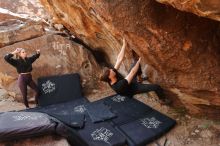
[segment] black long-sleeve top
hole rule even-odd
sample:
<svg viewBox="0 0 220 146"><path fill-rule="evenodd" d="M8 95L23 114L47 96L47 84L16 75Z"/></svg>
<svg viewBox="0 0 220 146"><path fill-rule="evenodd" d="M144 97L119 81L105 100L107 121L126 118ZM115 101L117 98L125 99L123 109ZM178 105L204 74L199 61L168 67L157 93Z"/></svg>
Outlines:
<svg viewBox="0 0 220 146"><path fill-rule="evenodd" d="M127 80L114 68L113 69L113 70L116 74L117 82L112 85L109 83L109 84L114 91L119 94L124 95L129 95L131 94L130 85L129 85Z"/></svg>
<svg viewBox="0 0 220 146"><path fill-rule="evenodd" d="M24 73L31 72L32 70L32 63L37 59L40 57L40 53L37 53L31 56L32 57L27 57L24 59L14 59L13 57L14 55L10 53L8 54L6 54L4 58L6 61L7 62L16 68L18 73Z"/></svg>

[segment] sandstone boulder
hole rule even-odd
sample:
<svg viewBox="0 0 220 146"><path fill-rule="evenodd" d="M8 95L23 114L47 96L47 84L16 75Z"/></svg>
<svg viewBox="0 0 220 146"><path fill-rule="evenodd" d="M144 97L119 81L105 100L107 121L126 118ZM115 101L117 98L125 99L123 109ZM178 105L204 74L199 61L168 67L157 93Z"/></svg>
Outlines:
<svg viewBox="0 0 220 146"><path fill-rule="evenodd" d="M36 51L34 50L41 49L41 55L39 59L33 64L33 76L36 80L38 77L50 75L55 75L69 73L79 72L82 77L82 81L84 84L85 90L90 88L94 88L99 85L94 86L94 81L96 81L100 71L100 68L96 62L92 54L82 46L67 39L67 38L57 35L46 35L29 40L19 42L2 48L0 53L2 57L0 59L1 65L0 70L1 74L0 79L2 86L10 91L16 92L19 96L20 93L16 84L17 76L18 76L14 67L10 66L9 64L5 62L3 56L7 53L12 51L18 47L26 48L26 49L30 55Z"/></svg>
<svg viewBox="0 0 220 146"><path fill-rule="evenodd" d="M126 73L131 60L130 50L132 49L142 57L145 64L148 64L146 70L152 82L161 84L165 88L175 93L174 99L177 105L181 104L185 106L191 113L200 114L216 117L216 113L218 113L220 108L220 87L219 83L220 79L219 51L220 43L220 28L218 22L203 18L200 18L192 14L179 11L169 6L162 5L153 0L142 0L138 1L130 0L123 1L113 0L109 1L101 0L83 0L79 1L75 0L66 0L62 1L56 0L40 0L46 9L54 16L54 22L63 24L67 28L80 39L94 50L102 53L107 63L114 64L118 53L120 51L122 36L126 37L128 44L127 52L121 72ZM187 100L181 97L187 97ZM190 102L193 98L193 103Z"/></svg>
<svg viewBox="0 0 220 146"><path fill-rule="evenodd" d="M25 16L35 18L46 19L50 18L49 14L48 14L38 0L0 0L0 13L4 11L9 11L9 12L19 16Z"/></svg>
<svg viewBox="0 0 220 146"><path fill-rule="evenodd" d="M30 39L44 35L44 31L43 26L39 21L39 23L31 21L30 20L24 21L17 19L8 19L10 20L0 22L0 30L1 28L0 35L0 47L1 47L15 43L21 41Z"/></svg>
<svg viewBox="0 0 220 146"><path fill-rule="evenodd" d="M183 11L185 11L193 13L199 16L210 18L215 20L220 21L220 1L218 0L155 0L161 3L172 5L173 7Z"/></svg>

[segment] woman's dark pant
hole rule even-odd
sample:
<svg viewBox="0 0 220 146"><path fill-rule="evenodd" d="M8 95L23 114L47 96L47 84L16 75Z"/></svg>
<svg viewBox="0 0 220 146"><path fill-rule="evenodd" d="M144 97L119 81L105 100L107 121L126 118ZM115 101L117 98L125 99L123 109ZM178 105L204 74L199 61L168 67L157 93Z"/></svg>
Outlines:
<svg viewBox="0 0 220 146"><path fill-rule="evenodd" d="M133 94L129 96L132 96L136 94L142 93L146 93L151 91L155 91L157 95L159 98L160 99L164 99L165 97L163 89L158 85L156 84L141 84L136 82L132 82L130 85L131 94Z"/></svg>
<svg viewBox="0 0 220 146"><path fill-rule="evenodd" d="M153 84L142 84L137 82L137 76L142 74L142 70L140 65L138 69L138 70L130 85L131 95L128 96L132 96L136 94L142 93L146 93L151 91L155 91L157 95L159 98L160 99L164 99L165 97L163 89L159 86L161 85ZM133 68L137 61L134 61L134 62L131 66L130 71Z"/></svg>
<svg viewBox="0 0 220 146"><path fill-rule="evenodd" d="M38 98L39 92L37 86L33 80L32 79L32 75L30 74L20 74L18 78L18 84L23 97L23 100L26 107L29 107L28 103L27 94L27 86L28 86L34 90L35 92L35 101L37 105L38 103Z"/></svg>

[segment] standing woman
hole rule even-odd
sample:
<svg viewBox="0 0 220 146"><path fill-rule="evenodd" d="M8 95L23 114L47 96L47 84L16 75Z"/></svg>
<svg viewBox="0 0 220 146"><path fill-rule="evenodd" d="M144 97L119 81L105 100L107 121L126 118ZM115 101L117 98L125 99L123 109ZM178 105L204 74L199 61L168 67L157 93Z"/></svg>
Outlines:
<svg viewBox="0 0 220 146"><path fill-rule="evenodd" d="M35 60L39 58L40 54L40 50L36 50L36 53L34 54L30 57L28 57L26 52L25 49L21 48L17 48L16 50L10 53L6 54L6 55L4 58L7 62L16 68L18 73L19 73L18 81L18 85L22 94L24 103L27 109L29 106L27 96L27 86L31 87L35 92L35 101L37 105L38 103L38 98L39 92L37 86L33 80L32 79L31 70L32 72L32 65L35 61ZM16 59L13 58L13 56L16 56Z"/></svg>

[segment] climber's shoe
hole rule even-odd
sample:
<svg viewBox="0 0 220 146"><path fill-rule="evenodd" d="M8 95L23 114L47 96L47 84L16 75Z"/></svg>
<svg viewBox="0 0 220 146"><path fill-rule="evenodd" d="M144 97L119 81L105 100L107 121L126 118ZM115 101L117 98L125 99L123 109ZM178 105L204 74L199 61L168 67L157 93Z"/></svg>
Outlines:
<svg viewBox="0 0 220 146"><path fill-rule="evenodd" d="M143 81L148 80L148 77L145 77L137 76L137 81L138 83L142 83Z"/></svg>

